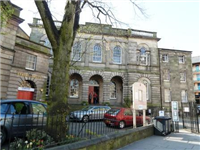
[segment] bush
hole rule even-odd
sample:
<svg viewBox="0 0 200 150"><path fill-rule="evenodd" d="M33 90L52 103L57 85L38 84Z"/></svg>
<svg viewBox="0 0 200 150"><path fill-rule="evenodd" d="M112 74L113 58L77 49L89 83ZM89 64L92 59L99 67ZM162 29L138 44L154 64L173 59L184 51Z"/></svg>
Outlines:
<svg viewBox="0 0 200 150"><path fill-rule="evenodd" d="M83 101L82 100L81 105L86 106L88 105L88 102L87 101Z"/></svg>
<svg viewBox="0 0 200 150"><path fill-rule="evenodd" d="M103 102L103 105L108 106L110 106L110 103L108 102Z"/></svg>

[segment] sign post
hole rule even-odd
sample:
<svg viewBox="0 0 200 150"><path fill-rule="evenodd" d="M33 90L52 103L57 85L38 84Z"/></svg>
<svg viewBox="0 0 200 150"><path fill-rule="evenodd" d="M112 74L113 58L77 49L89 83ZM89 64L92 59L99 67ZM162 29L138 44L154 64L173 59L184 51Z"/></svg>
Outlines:
<svg viewBox="0 0 200 150"><path fill-rule="evenodd" d="M133 128L137 127L136 126L136 110L143 110L143 127L146 123L146 112L145 112L147 108L146 92L146 87L143 83L137 82L135 82L132 86L132 92L133 96L132 94L133 106L132 105L133 109Z"/></svg>

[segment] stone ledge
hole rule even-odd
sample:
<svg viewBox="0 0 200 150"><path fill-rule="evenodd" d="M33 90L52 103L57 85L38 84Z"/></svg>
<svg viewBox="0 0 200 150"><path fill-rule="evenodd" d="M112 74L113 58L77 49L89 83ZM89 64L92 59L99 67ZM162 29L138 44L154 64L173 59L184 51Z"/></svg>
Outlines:
<svg viewBox="0 0 200 150"><path fill-rule="evenodd" d="M148 125L148 126L136 128L134 129L122 130L116 133L116 132L111 133L100 137L86 140L73 143L64 145L58 146L52 148L48 148L48 150L105 150L110 149L110 150L119 148L138 140L148 137L153 135L153 125Z"/></svg>

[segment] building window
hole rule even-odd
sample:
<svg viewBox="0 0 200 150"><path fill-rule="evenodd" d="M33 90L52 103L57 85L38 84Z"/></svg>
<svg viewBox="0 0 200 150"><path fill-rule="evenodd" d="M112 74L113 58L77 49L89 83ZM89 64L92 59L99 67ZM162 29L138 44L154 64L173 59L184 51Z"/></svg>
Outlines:
<svg viewBox="0 0 200 150"><path fill-rule="evenodd" d="M46 96L50 95L49 94L50 88L50 77L51 76L47 75L47 79L46 90Z"/></svg>
<svg viewBox="0 0 200 150"><path fill-rule="evenodd" d="M182 82L186 82L186 73L184 72L182 73L180 73L180 81Z"/></svg>
<svg viewBox="0 0 200 150"><path fill-rule="evenodd" d="M180 56L178 57L179 61L180 64L185 62L184 56Z"/></svg>
<svg viewBox="0 0 200 150"><path fill-rule="evenodd" d="M26 60L26 67L24 68L31 70L35 70L36 66L36 56L32 55L29 55L28 53Z"/></svg>
<svg viewBox="0 0 200 150"><path fill-rule="evenodd" d="M169 81L170 79L170 73L169 69L165 69L164 71L163 69L163 75L164 81Z"/></svg>
<svg viewBox="0 0 200 150"><path fill-rule="evenodd" d="M164 92L165 103L166 102L171 102L171 93L169 89L165 89Z"/></svg>
<svg viewBox="0 0 200 150"><path fill-rule="evenodd" d="M79 81L76 79L72 79L70 82L70 97L77 98L78 98L79 94Z"/></svg>
<svg viewBox="0 0 200 150"><path fill-rule="evenodd" d="M112 99L116 99L116 84L113 82L111 82L110 89L110 98Z"/></svg>
<svg viewBox="0 0 200 150"><path fill-rule="evenodd" d="M80 42L76 42L73 47L72 58L73 61L81 61L81 57L82 53L81 46Z"/></svg>
<svg viewBox="0 0 200 150"><path fill-rule="evenodd" d="M142 47L137 54L137 63L141 65L150 65L150 55L146 50L144 47Z"/></svg>
<svg viewBox="0 0 200 150"><path fill-rule="evenodd" d="M162 61L164 62L168 62L168 55L167 54L163 54L162 57Z"/></svg>
<svg viewBox="0 0 200 150"><path fill-rule="evenodd" d="M196 72L199 72L200 70L199 69L199 65L194 66L196 67Z"/></svg>
<svg viewBox="0 0 200 150"><path fill-rule="evenodd" d="M198 83L198 90L200 90L200 83Z"/></svg>
<svg viewBox="0 0 200 150"><path fill-rule="evenodd" d="M183 103L184 103L188 102L187 97L187 91L186 90L182 90L181 93L181 98Z"/></svg>
<svg viewBox="0 0 200 150"><path fill-rule="evenodd" d="M116 46L113 50L113 63L120 64L121 64L121 47L120 46Z"/></svg>
<svg viewBox="0 0 200 150"><path fill-rule="evenodd" d="M197 81L200 81L200 74L197 74Z"/></svg>
<svg viewBox="0 0 200 150"><path fill-rule="evenodd" d="M102 55L101 48L99 44L97 44L94 46L93 53L93 62L102 62Z"/></svg>

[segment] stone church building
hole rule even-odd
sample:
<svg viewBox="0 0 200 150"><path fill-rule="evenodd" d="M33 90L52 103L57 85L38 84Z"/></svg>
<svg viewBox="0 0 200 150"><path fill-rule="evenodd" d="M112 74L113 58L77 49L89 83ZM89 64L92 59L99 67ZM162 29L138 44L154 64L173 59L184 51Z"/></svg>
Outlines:
<svg viewBox="0 0 200 150"><path fill-rule="evenodd" d="M164 49L158 48L159 39L156 32L143 31L132 29L125 29L113 28L111 25L90 23L86 23L85 25L81 25L80 29L74 42L71 58L70 82L69 99L69 104L79 104L85 101L91 104L102 104L109 103L112 105L119 105L123 104L125 99L132 98L132 84L138 81L144 83L147 89L146 98L148 104L148 108L157 107L169 107L171 101L177 101L187 103L194 100L193 85L192 76L191 51L168 49ZM32 30L30 37L31 41L42 44L50 48L51 46L47 37L41 20L34 18L32 24L29 24ZM90 96L92 94L97 93L97 100ZM48 80L50 82L51 70L48 75ZM59 28L60 22L56 22L57 27ZM52 64L53 57L50 62ZM47 96L48 94L48 88L47 90ZM53 55L52 50L51 53Z"/></svg>

